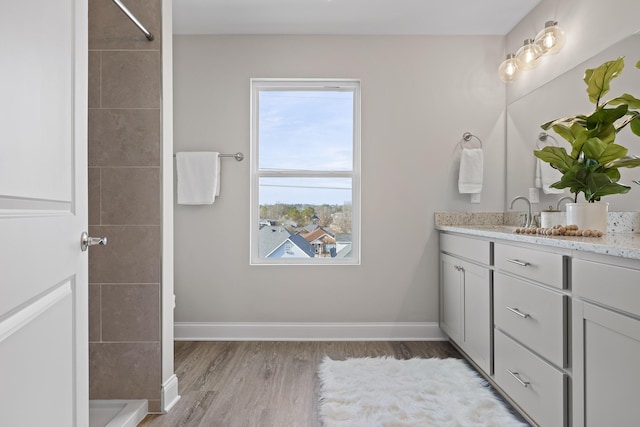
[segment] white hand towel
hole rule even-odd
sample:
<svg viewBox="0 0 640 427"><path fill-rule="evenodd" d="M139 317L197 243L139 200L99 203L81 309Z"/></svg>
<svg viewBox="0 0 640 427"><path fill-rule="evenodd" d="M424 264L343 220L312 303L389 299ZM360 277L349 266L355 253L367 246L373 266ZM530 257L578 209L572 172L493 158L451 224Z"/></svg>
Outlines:
<svg viewBox="0 0 640 427"><path fill-rule="evenodd" d="M544 194L561 194L565 193L564 189L558 189L550 187L550 185L560 180L562 175L558 170L545 163L543 163L540 159L536 159L536 172L534 186L543 189Z"/></svg>
<svg viewBox="0 0 640 427"><path fill-rule="evenodd" d="M483 150L479 148L469 149L464 148L462 151L461 155L458 188L460 194L473 194L481 192L483 183Z"/></svg>
<svg viewBox="0 0 640 427"><path fill-rule="evenodd" d="M177 203L186 205L213 204L220 191L220 161L218 152L178 152L176 156L177 182Z"/></svg>

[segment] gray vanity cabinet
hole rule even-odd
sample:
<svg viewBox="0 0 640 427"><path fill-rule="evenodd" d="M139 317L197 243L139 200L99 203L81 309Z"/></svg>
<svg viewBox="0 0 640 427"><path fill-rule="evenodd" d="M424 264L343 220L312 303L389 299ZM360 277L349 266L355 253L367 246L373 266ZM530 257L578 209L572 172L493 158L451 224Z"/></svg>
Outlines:
<svg viewBox="0 0 640 427"><path fill-rule="evenodd" d="M488 380L509 398L527 419L542 427L636 426L640 416L640 260L596 253L592 250L582 250L554 247L542 243L536 244L497 237L480 237L445 233L440 233L440 326L467 357L488 374ZM581 242L574 238L570 243Z"/></svg>
<svg viewBox="0 0 640 427"><path fill-rule="evenodd" d="M573 427L606 425L615 426L626 426L637 425L640 418L640 338L640 271L637 261L631 262L610 257L594 260L573 259L572 269L574 298L572 303L573 313L573 359L574 373L573 396Z"/></svg>
<svg viewBox="0 0 640 427"><path fill-rule="evenodd" d="M546 251L534 246L495 242L494 312L495 336L494 356L495 364L494 381L541 427L568 426L569 409L566 403L568 393L567 350L568 335L567 320L567 307L570 296L566 290L566 265L569 259L564 255L555 251Z"/></svg>
<svg viewBox="0 0 640 427"><path fill-rule="evenodd" d="M441 234L440 272L440 327L467 355L479 367L487 374L491 375L491 278L490 259L491 245L488 241L457 236Z"/></svg>

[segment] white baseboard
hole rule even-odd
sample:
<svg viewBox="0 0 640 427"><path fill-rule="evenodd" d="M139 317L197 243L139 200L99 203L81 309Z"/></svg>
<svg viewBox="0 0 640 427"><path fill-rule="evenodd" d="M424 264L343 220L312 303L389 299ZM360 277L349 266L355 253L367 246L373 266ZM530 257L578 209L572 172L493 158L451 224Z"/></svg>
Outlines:
<svg viewBox="0 0 640 427"><path fill-rule="evenodd" d="M168 413L175 404L179 401L181 396L178 393L178 378L174 373L168 380L164 382L162 386L161 403L161 409L163 413Z"/></svg>
<svg viewBox="0 0 640 427"><path fill-rule="evenodd" d="M137 400L126 400L114 399L112 400L89 400L89 425L112 427L136 427L146 416L148 412L148 401L143 399ZM105 425L105 420L108 420Z"/></svg>
<svg viewBox="0 0 640 427"><path fill-rule="evenodd" d="M208 323L176 322L174 326L174 340L179 341L440 341L448 339L440 329L437 322L408 322L386 323L371 322L355 323L246 323L242 322Z"/></svg>

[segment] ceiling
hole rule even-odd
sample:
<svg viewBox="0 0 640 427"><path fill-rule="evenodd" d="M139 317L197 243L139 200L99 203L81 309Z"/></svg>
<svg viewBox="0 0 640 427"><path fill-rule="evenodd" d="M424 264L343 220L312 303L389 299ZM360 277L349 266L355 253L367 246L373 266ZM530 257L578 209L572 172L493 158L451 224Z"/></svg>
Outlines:
<svg viewBox="0 0 640 427"><path fill-rule="evenodd" d="M375 35L505 35L538 4L541 0L174 0L173 5L174 34L342 34Z"/></svg>

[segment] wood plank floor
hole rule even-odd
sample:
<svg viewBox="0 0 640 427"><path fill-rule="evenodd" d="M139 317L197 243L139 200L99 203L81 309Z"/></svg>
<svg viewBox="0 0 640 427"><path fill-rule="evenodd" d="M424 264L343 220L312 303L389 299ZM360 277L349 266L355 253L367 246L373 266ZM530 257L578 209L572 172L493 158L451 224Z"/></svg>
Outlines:
<svg viewBox="0 0 640 427"><path fill-rule="evenodd" d="M317 370L320 362L326 356L336 360L352 357L367 357L390 356L400 359L416 357L461 358L460 354L449 342L175 342L175 370L178 377L181 399L167 415L149 415L138 425L144 427L295 427L318 427L318 403L319 384L317 378Z"/></svg>

